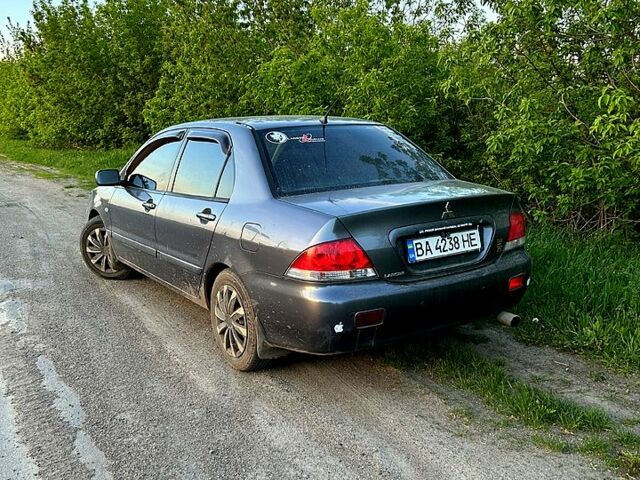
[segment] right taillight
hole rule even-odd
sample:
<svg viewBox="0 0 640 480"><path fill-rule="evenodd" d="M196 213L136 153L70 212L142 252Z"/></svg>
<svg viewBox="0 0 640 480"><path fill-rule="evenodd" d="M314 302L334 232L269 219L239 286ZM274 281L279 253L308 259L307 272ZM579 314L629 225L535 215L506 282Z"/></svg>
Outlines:
<svg viewBox="0 0 640 480"><path fill-rule="evenodd" d="M519 211L510 213L509 222L509 229L507 239L504 250L509 250L524 245L526 234L526 218L523 212Z"/></svg>

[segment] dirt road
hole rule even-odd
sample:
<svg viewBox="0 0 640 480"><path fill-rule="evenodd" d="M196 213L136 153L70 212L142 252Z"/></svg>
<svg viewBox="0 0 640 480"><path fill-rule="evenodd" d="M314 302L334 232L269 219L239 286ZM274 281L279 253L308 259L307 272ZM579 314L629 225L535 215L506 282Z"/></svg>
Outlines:
<svg viewBox="0 0 640 480"><path fill-rule="evenodd" d="M86 193L65 183L37 178L6 162L0 161L0 478L334 478L496 479L501 478L601 478L608 473L596 470L586 458L547 452L500 434L499 429L463 429L442 397L422 382L372 360L369 354L328 358L293 356L272 370L250 374L235 373L222 362L209 333L208 313L154 282L141 277L125 281L105 281L89 273L79 255L78 234L83 223Z"/></svg>

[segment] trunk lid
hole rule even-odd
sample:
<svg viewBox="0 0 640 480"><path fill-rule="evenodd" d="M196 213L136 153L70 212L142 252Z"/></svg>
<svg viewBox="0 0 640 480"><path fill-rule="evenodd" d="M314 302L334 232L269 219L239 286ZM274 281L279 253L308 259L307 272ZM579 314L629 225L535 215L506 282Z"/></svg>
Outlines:
<svg viewBox="0 0 640 480"><path fill-rule="evenodd" d="M452 179L432 182L377 186L327 192L322 192L286 197L281 200L337 217L369 256L381 278L390 281L411 281L477 267L495 260L501 252L509 228L509 215L515 196L503 190ZM448 237L453 233L477 229L481 241L480 250L412 263L408 261L408 240L430 237Z"/></svg>

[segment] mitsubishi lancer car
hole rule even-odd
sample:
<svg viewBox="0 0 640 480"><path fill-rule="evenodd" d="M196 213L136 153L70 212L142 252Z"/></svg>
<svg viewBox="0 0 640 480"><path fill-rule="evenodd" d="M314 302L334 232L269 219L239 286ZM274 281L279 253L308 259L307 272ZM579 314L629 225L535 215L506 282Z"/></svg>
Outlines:
<svg viewBox="0 0 640 480"><path fill-rule="evenodd" d="M513 193L456 179L420 148L394 129L376 122L350 118L297 116L236 118L200 121L173 126L158 133L141 146L120 170L101 170L96 173L97 188L91 192L86 224L81 235L81 253L90 270L107 279L125 279L134 269L208 309L215 341L231 366L244 372L262 367L271 359L292 351L316 354L333 354L371 348L501 312L520 301L529 282L530 260L525 250L525 216Z"/></svg>

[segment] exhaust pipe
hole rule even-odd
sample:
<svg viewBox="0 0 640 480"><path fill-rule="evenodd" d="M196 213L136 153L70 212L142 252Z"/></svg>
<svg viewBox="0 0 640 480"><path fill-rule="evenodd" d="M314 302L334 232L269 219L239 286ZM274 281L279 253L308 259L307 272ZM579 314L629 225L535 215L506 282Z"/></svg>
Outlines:
<svg viewBox="0 0 640 480"><path fill-rule="evenodd" d="M498 322L506 326L515 327L519 324L521 320L520 316L509 312L503 311L497 315Z"/></svg>

